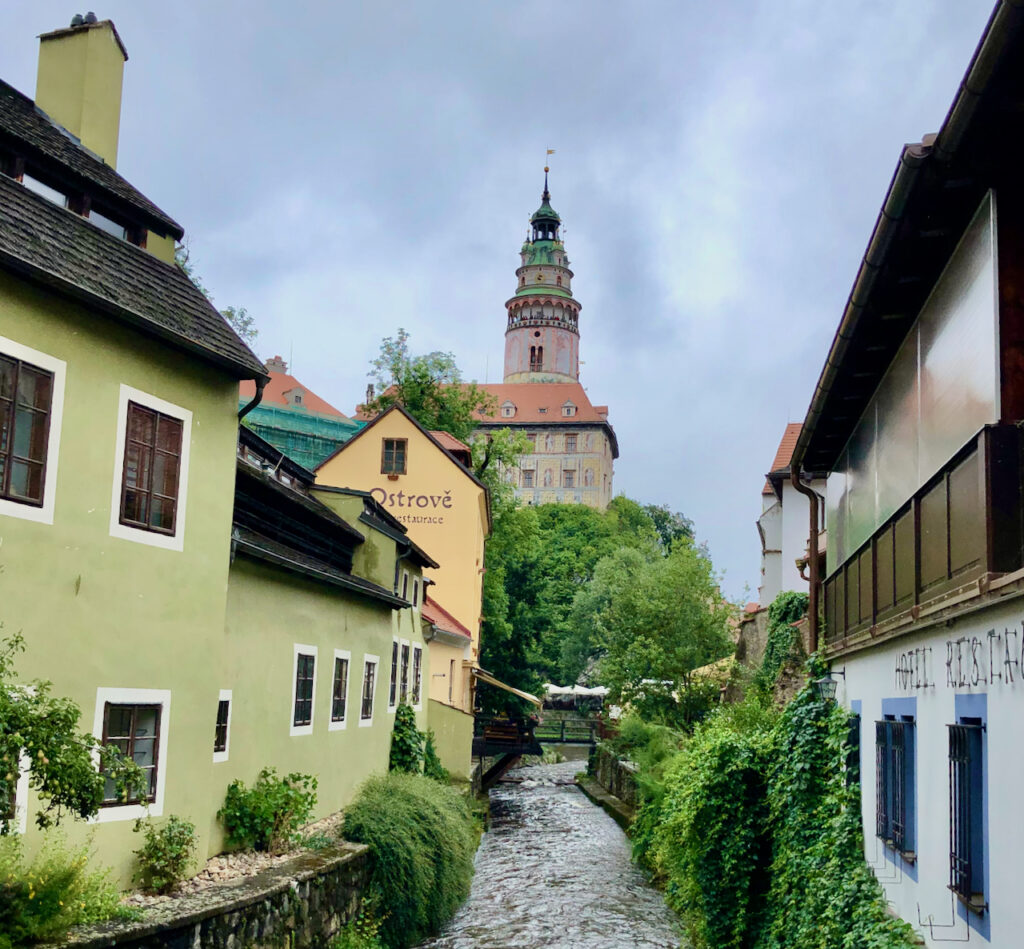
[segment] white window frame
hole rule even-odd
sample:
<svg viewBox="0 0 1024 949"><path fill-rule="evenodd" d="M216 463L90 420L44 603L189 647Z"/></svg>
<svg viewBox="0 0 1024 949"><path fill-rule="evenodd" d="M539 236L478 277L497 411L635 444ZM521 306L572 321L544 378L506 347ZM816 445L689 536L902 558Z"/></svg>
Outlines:
<svg viewBox="0 0 1024 949"><path fill-rule="evenodd" d="M401 651L401 641L397 636L393 636L392 654L393 660L389 669L389 679L387 680L388 698L387 711L393 714L395 711L399 702L400 692L400 673ZM394 679L395 686L394 693L394 701L392 703L391 690L392 672Z"/></svg>
<svg viewBox="0 0 1024 949"><path fill-rule="evenodd" d="M231 732L231 722L233 709L232 690L220 690L218 700L218 711L220 701L228 701L228 713L226 727L225 749L222 751L213 751L213 763L227 762L229 759Z"/></svg>
<svg viewBox="0 0 1024 949"><path fill-rule="evenodd" d="M288 711L289 731L289 737L305 736L313 734L315 719L316 687L319 669L318 656L318 646L294 643L293 648L293 656L291 666L291 700ZM313 656L314 661L313 682L313 687L311 699L310 722L306 725L295 725L294 721L297 681L297 670L298 658L300 654Z"/></svg>
<svg viewBox="0 0 1024 949"><path fill-rule="evenodd" d="M376 691L379 685L379 673L380 661L379 656L368 654L364 654L363 661L363 675L361 679L361 686L359 694L360 705L359 716L359 727L371 727L373 724L373 716L376 706ZM367 719L363 719L362 714L362 700L366 677L366 669L368 665L375 665L374 684L374 689L371 695L371 716Z"/></svg>
<svg viewBox="0 0 1024 949"><path fill-rule="evenodd" d="M160 717L156 785L153 802L146 805L136 803L101 807L97 815L90 820L95 823L104 823L133 820L147 816L159 817L163 815L164 799L167 776L169 734L171 690L97 687L93 734L98 741L102 741L103 731L104 709L107 704L126 705L157 705L161 706Z"/></svg>
<svg viewBox="0 0 1024 949"><path fill-rule="evenodd" d="M182 551L184 546L189 460L190 454L192 415L191 411L125 384L121 384L119 398L110 517L110 536L169 550ZM124 462L128 409L129 401L182 421L182 439L179 463L177 502L174 533L169 535L119 523L124 473Z"/></svg>
<svg viewBox="0 0 1024 949"><path fill-rule="evenodd" d="M410 656L410 690L411 694L418 694L419 698L419 702L411 707L416 711L421 711L423 707L423 667L425 651L421 643L413 643ZM417 652L420 657L418 676L419 679L418 684L413 679L413 674L417 669L415 659ZM413 687L418 685L418 691L413 693Z"/></svg>
<svg viewBox="0 0 1024 949"><path fill-rule="evenodd" d="M16 342L0 335L0 353L21 361L30 363L52 374L53 379L43 491L43 505L38 506L0 498L0 514L45 524L53 525L59 453L66 379L66 362Z"/></svg>
<svg viewBox="0 0 1024 949"><path fill-rule="evenodd" d="M337 731L346 729L351 710L350 701L350 690L352 675L351 651L347 650L334 649L333 653L334 661L331 672L330 712L328 716L328 731ZM345 686L345 716L336 722L333 718L334 680L335 670L338 659L343 659L347 661L347 676ZM360 691L360 702L362 697L362 691Z"/></svg>

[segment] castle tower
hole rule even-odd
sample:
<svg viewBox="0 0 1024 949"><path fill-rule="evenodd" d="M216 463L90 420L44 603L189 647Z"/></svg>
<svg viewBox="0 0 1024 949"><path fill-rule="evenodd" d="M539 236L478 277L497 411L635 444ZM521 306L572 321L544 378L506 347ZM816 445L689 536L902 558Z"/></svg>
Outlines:
<svg viewBox="0 0 1024 949"><path fill-rule="evenodd" d="M561 219L551 206L547 175L549 169L545 166L545 179L541 205L531 218L531 229L521 249L521 265L517 270L518 287L514 296L505 303L508 315L505 346L504 383L541 382L576 383L579 379L579 341L578 320L580 305L572 296L571 281L573 276L560 234Z"/></svg>

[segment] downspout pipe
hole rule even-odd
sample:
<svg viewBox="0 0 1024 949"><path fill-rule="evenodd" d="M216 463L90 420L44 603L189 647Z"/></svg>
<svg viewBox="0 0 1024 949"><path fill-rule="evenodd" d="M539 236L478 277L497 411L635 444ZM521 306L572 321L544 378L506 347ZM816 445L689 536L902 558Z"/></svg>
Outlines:
<svg viewBox="0 0 1024 949"><path fill-rule="evenodd" d="M255 380L256 388L255 394L253 399L239 410L238 416L239 422L261 403L265 387L270 379L264 378L259 378Z"/></svg>
<svg viewBox="0 0 1024 949"><path fill-rule="evenodd" d="M819 649L819 615L818 606L820 583L820 576L818 546L819 524L818 525L819 495L810 486L803 483L800 478L801 467L797 464L792 464L790 472L791 483L798 492L809 498L809 593L808 610L809 632L809 652L813 654Z"/></svg>

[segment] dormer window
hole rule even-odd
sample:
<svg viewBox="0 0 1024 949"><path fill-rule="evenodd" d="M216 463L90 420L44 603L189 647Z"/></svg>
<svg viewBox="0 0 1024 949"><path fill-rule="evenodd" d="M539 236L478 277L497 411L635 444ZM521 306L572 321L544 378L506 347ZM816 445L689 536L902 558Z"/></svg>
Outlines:
<svg viewBox="0 0 1024 949"><path fill-rule="evenodd" d="M516 412L516 405L510 401L505 401L501 407L501 414L503 418L511 418L515 416Z"/></svg>
<svg viewBox="0 0 1024 949"><path fill-rule="evenodd" d="M562 417L574 417L576 413L576 406L570 402L565 402L562 407Z"/></svg>
<svg viewBox="0 0 1024 949"><path fill-rule="evenodd" d="M28 174L22 175L22 183L30 190L38 194L57 205L63 207L68 207L68 199L67 195L35 178Z"/></svg>
<svg viewBox="0 0 1024 949"><path fill-rule="evenodd" d="M284 393L284 396L288 404L296 406L303 406L304 402L304 391L299 388L295 388Z"/></svg>

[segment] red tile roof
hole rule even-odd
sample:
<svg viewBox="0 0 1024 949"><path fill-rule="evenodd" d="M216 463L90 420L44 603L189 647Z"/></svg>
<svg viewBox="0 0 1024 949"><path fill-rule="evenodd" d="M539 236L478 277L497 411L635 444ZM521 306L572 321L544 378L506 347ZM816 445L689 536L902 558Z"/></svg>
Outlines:
<svg viewBox="0 0 1024 949"><path fill-rule="evenodd" d="M802 423L788 423L783 436L781 440L769 473L782 472L788 468L798 439L802 428ZM773 494L773 489L767 478L762 494Z"/></svg>
<svg viewBox="0 0 1024 949"><path fill-rule="evenodd" d="M290 374L270 371L270 381L264 389L262 404L272 406L286 406L300 410L304 409L310 412L334 416L344 419L345 415L316 394ZM247 402L255 396L255 385L253 381L244 380L240 384L240 398ZM284 395L296 388L302 390L302 406L295 406Z"/></svg>
<svg viewBox="0 0 1024 949"><path fill-rule="evenodd" d="M442 447L451 452L470 452L469 446L462 442L446 431L435 431L433 430L429 432Z"/></svg>
<svg viewBox="0 0 1024 949"><path fill-rule="evenodd" d="M463 635L468 639L472 638L470 631L435 601L426 595L423 602L421 610L423 616L434 626L452 633Z"/></svg>
<svg viewBox="0 0 1024 949"><path fill-rule="evenodd" d="M568 425L577 425L583 422L607 423L607 406L593 407L581 383L528 383L517 383L483 384L479 387L492 395L497 401L499 408L497 416L477 416L498 425L508 421L520 423L560 423ZM510 400L516 407L516 415L510 419L502 419L499 406ZM569 400L576 406L576 414L568 417L562 416L562 405Z"/></svg>

